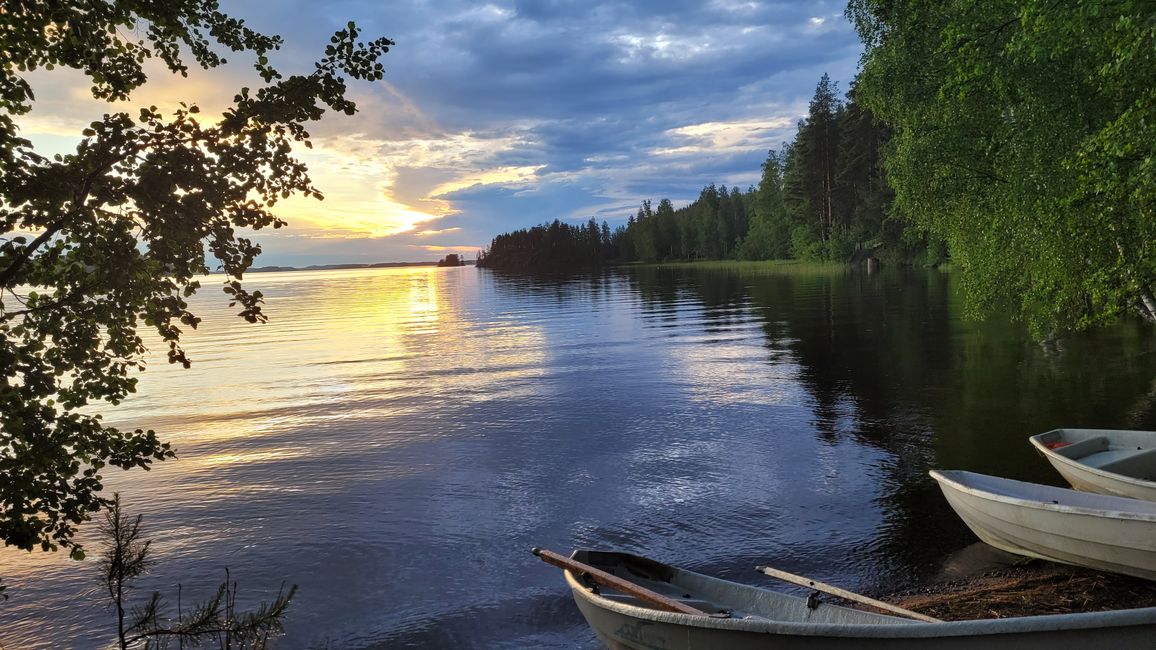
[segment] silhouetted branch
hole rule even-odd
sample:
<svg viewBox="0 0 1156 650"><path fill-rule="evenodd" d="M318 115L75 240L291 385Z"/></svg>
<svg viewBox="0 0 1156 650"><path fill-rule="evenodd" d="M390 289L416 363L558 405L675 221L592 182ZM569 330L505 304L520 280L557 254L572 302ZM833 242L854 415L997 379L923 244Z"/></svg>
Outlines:
<svg viewBox="0 0 1156 650"><path fill-rule="evenodd" d="M271 637L283 631L283 619L297 589L296 584L286 591L284 582L271 603L262 602L254 611L238 612L236 605L238 588L226 568L226 580L219 585L214 596L184 612L181 600L183 588L178 584L178 605L175 624L165 615L163 599L155 592L145 605L133 608L126 627L126 600L134 579L148 572L153 563L149 556L150 541L144 540L141 526L142 516L131 517L122 510L119 494L115 493L101 529L107 545L101 561L103 576L109 597L116 610L118 622L118 643L121 650L154 640L169 639L188 640L196 644L215 643L222 648L264 648Z"/></svg>

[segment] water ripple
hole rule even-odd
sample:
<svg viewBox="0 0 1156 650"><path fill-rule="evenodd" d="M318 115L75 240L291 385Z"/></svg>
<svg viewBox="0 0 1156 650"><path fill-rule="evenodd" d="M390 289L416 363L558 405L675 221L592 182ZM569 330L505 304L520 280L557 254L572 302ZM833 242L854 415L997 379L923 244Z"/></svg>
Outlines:
<svg viewBox="0 0 1156 650"><path fill-rule="evenodd" d="M848 274L741 277L646 269L551 280L506 277L466 267L260 274L250 280L268 296L268 324L248 327L212 292L193 301L204 323L186 338L194 369L184 372L155 355L133 398L104 414L112 423L156 429L176 446L180 456L147 472L104 471L108 485L145 517L159 564L139 589L202 594L215 588L227 565L249 604L271 596L284 581L301 585L281 648L487 647L597 647L554 569L534 560L526 549L538 545L562 551L581 546L626 549L720 576L770 586L750 569L765 562L844 586L876 589L919 577L969 539L926 480L926 468L938 463L1035 478L1030 449L1010 449L1006 441L1046 422L1096 423L1096 413L1127 413L1133 424L1151 416L1150 381L1156 363L1151 336L1128 332L1106 339L1116 347L1073 341L1062 358L1040 356L1004 330L967 330L953 318L943 282L934 274L865 279ZM18 648L105 648L111 640L109 611L98 601L94 563L3 549L0 572L13 597L0 608L0 643ZM1040 388L1055 377L1079 377L1052 393Z"/></svg>

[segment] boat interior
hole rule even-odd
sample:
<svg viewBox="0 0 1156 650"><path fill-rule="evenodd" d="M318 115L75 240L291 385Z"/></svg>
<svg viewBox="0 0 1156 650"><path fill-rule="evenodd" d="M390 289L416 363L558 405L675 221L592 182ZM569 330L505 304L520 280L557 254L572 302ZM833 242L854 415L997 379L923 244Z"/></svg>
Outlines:
<svg viewBox="0 0 1156 650"><path fill-rule="evenodd" d="M577 550L571 558L706 612L715 612L714 617L809 623L918 623L906 619L834 605L815 594L810 597L801 597L719 579L680 569L646 558L625 553L584 550ZM656 607L632 596L600 586L596 592L601 598L651 610Z"/></svg>
<svg viewBox="0 0 1156 650"><path fill-rule="evenodd" d="M1105 471L1146 480L1156 480L1156 448L1145 448L1139 445L1113 445L1111 440L1106 436L1093 436L1061 446L1050 447L1053 452L1063 457L1078 461L1082 464Z"/></svg>

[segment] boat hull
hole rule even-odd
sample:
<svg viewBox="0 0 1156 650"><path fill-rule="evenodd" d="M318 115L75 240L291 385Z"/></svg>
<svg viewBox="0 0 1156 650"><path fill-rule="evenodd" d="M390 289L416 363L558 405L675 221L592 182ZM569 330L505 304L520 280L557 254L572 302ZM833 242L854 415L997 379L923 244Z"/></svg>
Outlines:
<svg viewBox="0 0 1156 650"><path fill-rule="evenodd" d="M1055 650L1059 648L1099 648L1151 650L1156 623L1150 622L1091 629L1040 629L1023 632L975 631L969 634L951 635L884 637L866 630L858 634L834 636L828 635L794 634L787 632L718 630L691 627L675 622L656 621L604 609L576 594L575 599L582 614L601 642L611 650L698 650L720 648L731 650L814 650L818 648L840 650L933 648L939 650L971 649L996 650ZM965 622L933 625L958 625Z"/></svg>
<svg viewBox="0 0 1156 650"><path fill-rule="evenodd" d="M1156 458L1156 432L1115 430L1075 429L1058 429L1029 438L1036 449L1073 488L1083 491L1141 499L1156 502Z"/></svg>
<svg viewBox="0 0 1156 650"><path fill-rule="evenodd" d="M1149 648L1156 629L1156 608L1062 615L936 623L921 623L824 604L812 612L806 607L806 599L711 578L676 568L678 576L672 583L710 592L715 602L725 602L727 589L734 589L739 606L755 606L761 595L751 596L752 591L765 595L765 602L783 610L786 618L774 621L758 615L739 618L718 618L661 611L593 591L569 571L564 572L577 606L599 639L611 650L701 650L705 648L725 648L739 650L794 649L933 648L937 649L980 648L986 650L1076 647ZM813 615L815 623L804 620Z"/></svg>
<svg viewBox="0 0 1156 650"><path fill-rule="evenodd" d="M1092 494L963 472L934 472L930 474L937 480L948 502L972 531L984 542L1012 553L1156 580L1156 504L1127 498Z"/></svg>

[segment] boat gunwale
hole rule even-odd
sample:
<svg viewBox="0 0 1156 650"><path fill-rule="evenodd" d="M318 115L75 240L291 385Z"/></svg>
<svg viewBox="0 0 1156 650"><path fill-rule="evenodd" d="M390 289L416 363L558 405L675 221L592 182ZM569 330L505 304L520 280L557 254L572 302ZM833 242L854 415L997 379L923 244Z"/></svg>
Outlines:
<svg viewBox="0 0 1156 650"><path fill-rule="evenodd" d="M765 617L742 619L695 616L647 608L607 598L592 592L569 571L564 569L565 578L575 597L584 599L591 605L627 617L680 626L716 630L792 636L889 639L906 638L925 638L1054 632L1066 630L1124 627L1143 625L1156 626L1156 607L1067 614L1040 615L1023 617L979 619L933 623L898 619L894 622L837 624L833 623L811 623L770 619ZM679 568L681 572L753 589L761 588L716 578ZM778 596L792 599L805 600L793 595L775 591ZM895 618L881 614L884 618Z"/></svg>
<svg viewBox="0 0 1156 650"><path fill-rule="evenodd" d="M947 485L957 491L980 499L1055 513L1075 514L1092 517L1152 523L1156 523L1156 512L1147 512L1062 504L997 493L971 486L952 478L956 476L970 476L979 477L999 483L1008 483L1075 493L1083 498L1098 499L1119 502L1121 506L1126 503L1143 504L1156 508L1151 502L1124 496L1074 490L1067 488L1038 484L992 476L961 470L930 470L929 475L942 485Z"/></svg>
<svg viewBox="0 0 1156 650"><path fill-rule="evenodd" d="M1065 466L1110 480L1117 481L1141 488L1156 489L1156 481L1142 479L1115 472L1107 471L1060 454L1054 449L1047 447L1043 440L1045 436L1057 433L1062 437L1064 431L1070 430L1061 428L1032 436L1028 439L1032 445L1053 464L1058 461ZM1109 433L1117 430L1105 429L1094 429L1084 430L1079 431L1100 432ZM1121 496L1116 494L1106 496Z"/></svg>

